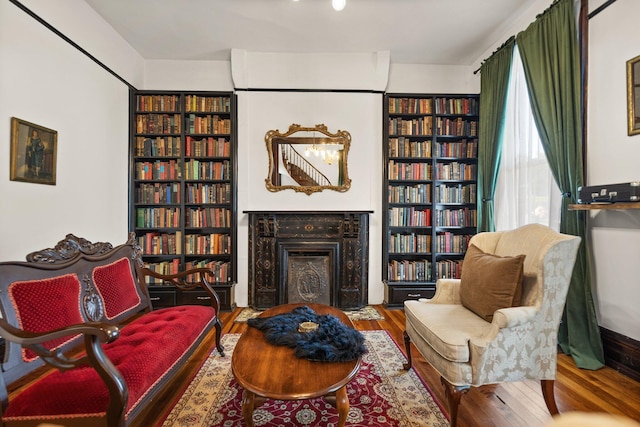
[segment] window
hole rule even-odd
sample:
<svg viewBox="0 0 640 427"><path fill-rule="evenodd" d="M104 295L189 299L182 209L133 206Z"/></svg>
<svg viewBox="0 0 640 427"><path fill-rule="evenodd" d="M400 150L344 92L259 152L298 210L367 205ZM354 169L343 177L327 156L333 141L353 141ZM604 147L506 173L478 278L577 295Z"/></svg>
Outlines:
<svg viewBox="0 0 640 427"><path fill-rule="evenodd" d="M554 229L559 230L561 204L561 193L552 175L540 140L531 109L523 66L516 46L514 50L512 66L508 87L505 114L505 122L502 132L503 144L495 196L495 220L496 230L509 230L526 224L537 223L547 225Z"/></svg>

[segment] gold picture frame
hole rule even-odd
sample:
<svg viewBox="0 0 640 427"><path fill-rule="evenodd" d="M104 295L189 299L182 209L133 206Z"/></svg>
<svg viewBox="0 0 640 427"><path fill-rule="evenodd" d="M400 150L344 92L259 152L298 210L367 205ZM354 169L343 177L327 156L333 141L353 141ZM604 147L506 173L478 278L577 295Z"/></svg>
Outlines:
<svg viewBox="0 0 640 427"><path fill-rule="evenodd" d="M640 134L640 56L637 56L627 61L627 98L628 104L627 108L628 112L628 136Z"/></svg>
<svg viewBox="0 0 640 427"><path fill-rule="evenodd" d="M11 139L10 180L51 185L56 185L57 141L57 131L20 119L12 117L11 122Z"/></svg>
<svg viewBox="0 0 640 427"><path fill-rule="evenodd" d="M324 124L318 124L313 127L304 127L295 123L290 125L288 130L282 134L279 130L270 130L266 133L265 138L269 161L269 171L268 176L265 180L266 187L269 191L274 192L290 189L310 195L325 190L344 192L348 191L351 185L347 167L351 136L348 131L340 130L332 134Z"/></svg>

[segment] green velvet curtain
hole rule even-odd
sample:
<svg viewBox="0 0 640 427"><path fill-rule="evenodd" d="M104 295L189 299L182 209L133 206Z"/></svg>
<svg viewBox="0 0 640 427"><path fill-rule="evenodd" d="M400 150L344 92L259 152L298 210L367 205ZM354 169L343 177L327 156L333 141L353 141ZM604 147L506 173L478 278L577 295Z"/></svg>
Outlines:
<svg viewBox="0 0 640 427"><path fill-rule="evenodd" d="M477 190L478 210L478 231L495 231L494 212L494 205L493 201L498 173L502 143L501 134L504 122L506 97L514 47L516 38L510 38L504 45L481 65L481 88L478 151L478 186Z"/></svg>
<svg viewBox="0 0 640 427"><path fill-rule="evenodd" d="M563 194L560 231L564 233L578 236L582 238L567 298L559 335L559 344L564 352L571 355L579 368L598 369L604 365L603 350L591 290L588 243L585 237L585 211L568 211L568 205L577 201L577 188L583 184L583 165L580 60L573 0L558 0L526 29L517 35L516 40L523 63L534 117L551 170L559 187Z"/></svg>

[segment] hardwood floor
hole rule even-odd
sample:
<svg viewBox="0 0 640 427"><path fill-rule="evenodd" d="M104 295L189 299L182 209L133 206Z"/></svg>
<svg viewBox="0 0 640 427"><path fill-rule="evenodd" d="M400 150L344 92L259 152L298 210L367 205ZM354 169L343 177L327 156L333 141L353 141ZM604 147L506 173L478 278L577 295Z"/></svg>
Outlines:
<svg viewBox="0 0 640 427"><path fill-rule="evenodd" d="M558 360L558 373L555 385L556 402L561 413L571 411L604 412L624 415L640 422L640 383L633 380L610 368L605 368L595 371L581 370L576 367L571 357L560 353ZM547 411L539 384L536 380L473 388L462 398L459 410L458 426L463 427L504 427L523 426L530 427L543 426L551 421L551 417ZM405 319L404 310L388 310L381 306L376 307L385 320L361 321L353 322L358 330L387 330L404 353L403 335ZM413 367L421 376L441 404L445 404L444 390L437 373L422 357L415 348L412 352L413 360ZM220 317L224 325L223 333L242 333L247 327L246 323L233 322L242 309L237 309L233 312L223 312ZM153 425L152 420L147 418L148 425ZM159 415L165 411L156 411Z"/></svg>

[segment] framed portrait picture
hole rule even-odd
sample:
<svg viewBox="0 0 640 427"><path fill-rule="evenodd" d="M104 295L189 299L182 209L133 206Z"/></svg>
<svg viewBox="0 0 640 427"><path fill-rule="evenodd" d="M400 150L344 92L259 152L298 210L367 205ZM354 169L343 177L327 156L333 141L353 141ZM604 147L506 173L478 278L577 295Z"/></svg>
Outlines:
<svg viewBox="0 0 640 427"><path fill-rule="evenodd" d="M56 173L57 131L13 117L11 121L11 141L10 180L52 185L56 185Z"/></svg>
<svg viewBox="0 0 640 427"><path fill-rule="evenodd" d="M628 135L633 135L640 134L640 55L627 61L627 100L628 122Z"/></svg>

